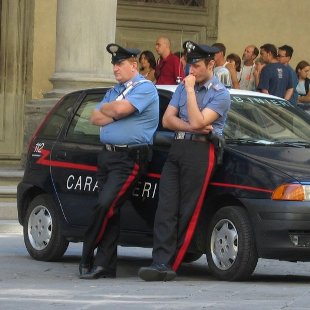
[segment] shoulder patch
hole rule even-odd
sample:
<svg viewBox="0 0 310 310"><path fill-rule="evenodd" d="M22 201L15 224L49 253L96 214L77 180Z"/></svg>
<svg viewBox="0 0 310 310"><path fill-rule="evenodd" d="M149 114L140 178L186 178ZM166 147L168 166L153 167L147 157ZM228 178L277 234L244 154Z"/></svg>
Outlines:
<svg viewBox="0 0 310 310"><path fill-rule="evenodd" d="M221 90L225 88L225 86L219 83L215 84L212 84L212 88L216 90L216 91Z"/></svg>
<svg viewBox="0 0 310 310"><path fill-rule="evenodd" d="M140 80L133 83L132 85L135 86L139 84L146 83L152 83L153 85L153 82L149 80L145 79L141 80Z"/></svg>

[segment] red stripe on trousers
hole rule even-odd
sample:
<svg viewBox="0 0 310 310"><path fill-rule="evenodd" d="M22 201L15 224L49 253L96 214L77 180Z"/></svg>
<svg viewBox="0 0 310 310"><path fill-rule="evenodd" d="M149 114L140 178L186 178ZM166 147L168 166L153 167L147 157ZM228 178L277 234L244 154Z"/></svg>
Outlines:
<svg viewBox="0 0 310 310"><path fill-rule="evenodd" d="M187 250L194 233L197 223L199 216L203 203L205 195L211 176L215 161L214 146L211 142L210 144L209 153L209 162L207 170L207 172L201 192L196 206L190 221L187 228L183 244L178 252L175 260L171 268L175 271L178 269L182 261Z"/></svg>
<svg viewBox="0 0 310 310"><path fill-rule="evenodd" d="M139 165L135 163L134 167L131 173L124 184L123 185L121 189L112 203L106 215L100 228L99 232L95 241L95 245L96 247L102 238L107 225L108 221L114 214L115 206L120 197L125 194L129 187L136 178L139 170Z"/></svg>

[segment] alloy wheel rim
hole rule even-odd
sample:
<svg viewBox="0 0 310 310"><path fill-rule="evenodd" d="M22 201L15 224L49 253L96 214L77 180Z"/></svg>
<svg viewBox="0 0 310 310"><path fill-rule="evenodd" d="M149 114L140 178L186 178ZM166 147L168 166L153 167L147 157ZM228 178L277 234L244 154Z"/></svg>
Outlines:
<svg viewBox="0 0 310 310"><path fill-rule="evenodd" d="M211 253L213 261L217 268L224 271L229 269L234 263L237 257L238 251L238 233L236 228L230 220L226 219L221 219L215 226L212 233L211 240Z"/></svg>
<svg viewBox="0 0 310 310"><path fill-rule="evenodd" d="M28 234L29 240L33 248L37 250L42 250L46 248L49 243L52 233L52 217L48 209L41 205L34 208L29 217L28 226Z"/></svg>

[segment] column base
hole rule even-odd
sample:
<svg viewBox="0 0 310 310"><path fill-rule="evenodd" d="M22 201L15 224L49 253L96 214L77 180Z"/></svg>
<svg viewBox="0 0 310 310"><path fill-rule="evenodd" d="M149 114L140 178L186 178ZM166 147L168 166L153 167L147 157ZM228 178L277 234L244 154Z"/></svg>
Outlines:
<svg viewBox="0 0 310 310"><path fill-rule="evenodd" d="M92 88L103 87L110 87L116 84L116 81L114 77L115 76L89 75L84 74L78 75L75 73L55 73L50 79L53 85L53 89L45 93L44 94L44 98L59 98L68 93L76 90Z"/></svg>

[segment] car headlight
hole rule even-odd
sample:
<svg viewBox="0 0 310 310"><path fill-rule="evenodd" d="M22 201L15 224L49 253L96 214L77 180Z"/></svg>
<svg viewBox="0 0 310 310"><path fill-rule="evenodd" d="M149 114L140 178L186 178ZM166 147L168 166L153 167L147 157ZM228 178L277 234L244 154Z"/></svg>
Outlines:
<svg viewBox="0 0 310 310"><path fill-rule="evenodd" d="M310 200L310 185L301 184L295 183L286 183L279 186L273 191L272 198L274 200L284 200L297 201L301 201Z"/></svg>

